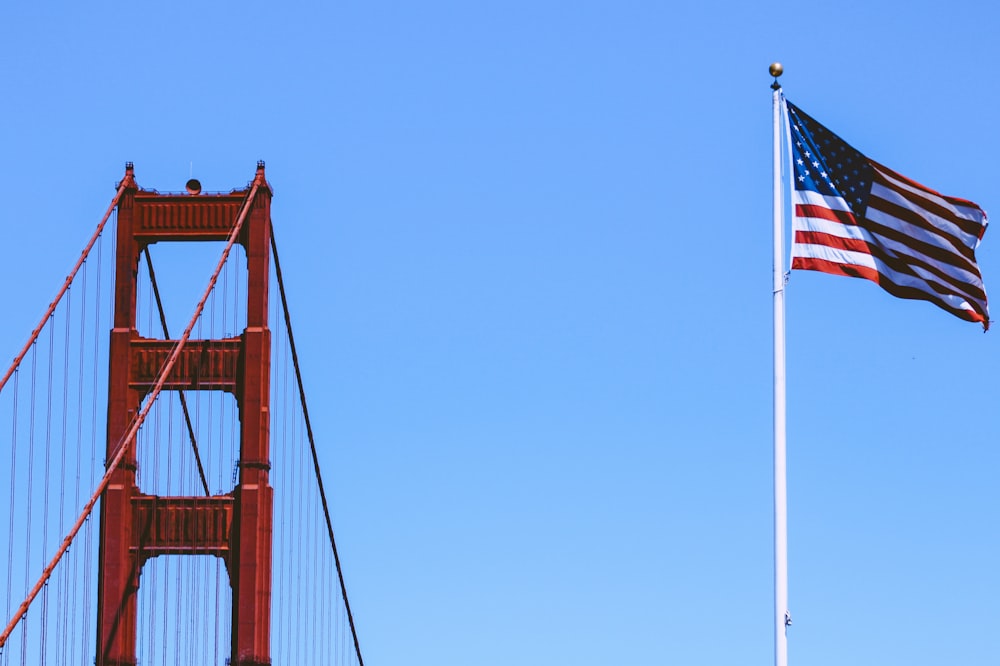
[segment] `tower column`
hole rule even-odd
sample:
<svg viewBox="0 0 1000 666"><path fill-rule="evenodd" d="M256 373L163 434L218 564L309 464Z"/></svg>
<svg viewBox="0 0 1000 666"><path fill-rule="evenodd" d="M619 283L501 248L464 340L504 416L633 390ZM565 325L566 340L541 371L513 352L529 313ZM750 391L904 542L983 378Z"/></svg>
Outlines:
<svg viewBox="0 0 1000 666"><path fill-rule="evenodd" d="M240 411L239 481L231 494L207 497L161 497L142 494L136 485L137 453L133 441L102 497L101 508L96 666L134 666L136 662L137 598L142 564L149 558L165 553L221 557L226 563L233 592L231 666L269 666L273 491L269 484L270 333L268 326L271 191L264 177L264 164L259 162L254 183L258 188L238 240L247 253L247 328L239 338L187 341L185 362L175 366L163 390L225 390L234 394ZM215 241L228 239L249 190L220 195L160 194L137 188L131 163L126 168L127 187L118 203L118 217L114 323L110 343L107 460L111 459L139 409L142 400L175 341L141 339L136 328L136 286L140 251L148 244L167 241Z"/></svg>

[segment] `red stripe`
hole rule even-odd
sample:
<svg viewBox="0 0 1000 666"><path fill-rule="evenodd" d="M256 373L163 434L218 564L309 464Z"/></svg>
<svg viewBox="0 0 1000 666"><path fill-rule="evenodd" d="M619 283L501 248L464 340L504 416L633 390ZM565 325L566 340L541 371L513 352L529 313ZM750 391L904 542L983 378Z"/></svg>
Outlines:
<svg viewBox="0 0 1000 666"><path fill-rule="evenodd" d="M979 304L974 302L969 304L977 311L972 311L956 308L937 298L933 294L911 287L903 287L892 282L888 278L874 270L867 267L839 263L816 258L794 257L792 263L792 269L811 270L834 275L863 278L874 282L891 294L899 298L928 301L964 320L983 323L985 329L988 329L989 323L986 319L983 312L979 311Z"/></svg>
<svg viewBox="0 0 1000 666"><path fill-rule="evenodd" d="M818 204L797 204L795 207L795 213L796 217L802 217L817 218L849 225L856 225L856 218L851 212L832 209Z"/></svg>
<svg viewBox="0 0 1000 666"><path fill-rule="evenodd" d="M942 264L954 266L978 275L978 270L973 251L967 247L961 252L953 251L916 238L896 228L879 223L866 216L860 225L876 237L876 242L879 237L895 241L915 252L928 257ZM882 211L901 222L909 222L888 211ZM884 201L872 198L869 203L869 208L874 201ZM893 254L900 254L898 250L894 250Z"/></svg>
<svg viewBox="0 0 1000 666"><path fill-rule="evenodd" d="M981 278L974 255L970 258L949 250L915 238L897 229L877 223L866 217L857 224L853 215L814 204L796 205L796 216L817 218L864 228L873 235L873 243L857 241L860 245L849 246L840 242L828 242L824 240L812 243L862 252L875 255L900 272L909 272L902 267L904 263L921 266L961 290L970 289L977 293L969 295L980 300L985 300L985 294L979 295L982 291L958 278L949 276L938 267L911 255L919 254L929 258L938 264L952 266L966 271ZM893 240L910 251L905 253L899 249L884 248L882 239ZM816 238L826 237L828 234L822 234Z"/></svg>
<svg viewBox="0 0 1000 666"><path fill-rule="evenodd" d="M848 239L821 232L800 231L795 231L794 238L795 243L815 245L867 254L879 260L896 273L906 274L928 283L928 288L943 294L952 294L970 301L987 302L986 293L977 285L946 273L937 266L912 256L888 253L881 246L856 239ZM938 284L915 273L914 267L921 268L937 278ZM974 274L982 280L977 270Z"/></svg>
<svg viewBox="0 0 1000 666"><path fill-rule="evenodd" d="M973 249L959 238L934 225L923 215L924 211L916 211L873 195L869 199L869 209L877 210L905 224L921 229L942 241L953 250L942 248L938 250L963 257L974 263L975 259ZM925 244L929 247L940 247L923 241L917 241Z"/></svg>
<svg viewBox="0 0 1000 666"><path fill-rule="evenodd" d="M812 270L835 275L864 278L879 283L880 275L876 270L867 267L849 264L845 264L812 257L794 257L792 263L792 269Z"/></svg>
<svg viewBox="0 0 1000 666"><path fill-rule="evenodd" d="M891 183L876 168L874 177L881 185L895 192L900 196L917 207L924 210L953 224L967 234L977 238L981 237L984 225L974 220L960 216L935 202L909 191L902 189ZM884 169L892 177L906 183L912 187L928 194L945 200L953 205L973 208L981 210L975 203L953 197L948 197L915 182L887 168L877 165L880 169ZM936 233L946 233L938 229Z"/></svg>
<svg viewBox="0 0 1000 666"><path fill-rule="evenodd" d="M971 201L957 197L944 195L901 174L869 158L867 158L872 165L884 171L892 176L892 177L904 182L915 188L944 199L950 203L957 206L963 206L983 210L979 205Z"/></svg>
<svg viewBox="0 0 1000 666"><path fill-rule="evenodd" d="M794 242L801 244L819 245L836 249L862 253L867 254L872 254L870 246L867 242L857 239L845 238L822 232L796 230L794 236Z"/></svg>

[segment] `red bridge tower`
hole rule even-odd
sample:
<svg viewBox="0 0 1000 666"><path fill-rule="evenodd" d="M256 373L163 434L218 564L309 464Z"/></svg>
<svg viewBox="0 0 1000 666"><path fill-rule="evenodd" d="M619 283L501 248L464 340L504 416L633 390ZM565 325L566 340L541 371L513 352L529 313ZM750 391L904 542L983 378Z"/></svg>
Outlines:
<svg viewBox="0 0 1000 666"><path fill-rule="evenodd" d="M239 407L240 429L239 480L230 494L204 497L169 497L141 494L136 482L137 459L134 440L115 472L101 502L96 666L132 666L136 665L137 595L143 563L159 555L211 555L224 559L232 590L232 666L262 666L270 664L270 626L273 490L269 484L270 332L268 328L268 294L271 233L270 209L271 191L264 178L264 164L259 162L255 178L257 188L238 240L247 255L247 327L240 337L220 340L189 340L163 388L170 390L223 390L233 394ZM157 374L176 342L139 337L136 322L137 277L140 254L148 244L167 241L226 241L251 189L221 195L161 194L138 189L130 162L125 173L126 188L118 203L114 323L110 343L107 456L109 460L157 378Z"/></svg>

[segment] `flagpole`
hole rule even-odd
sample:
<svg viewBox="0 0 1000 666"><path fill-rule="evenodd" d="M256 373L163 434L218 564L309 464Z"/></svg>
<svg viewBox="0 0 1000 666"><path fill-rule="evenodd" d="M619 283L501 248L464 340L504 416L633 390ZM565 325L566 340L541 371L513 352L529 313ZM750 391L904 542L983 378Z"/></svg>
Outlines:
<svg viewBox="0 0 1000 666"><path fill-rule="evenodd" d="M773 356L774 366L773 389L774 539L774 586L775 666L787 666L787 628L791 623L788 606L787 517L786 452L786 393L784 288L785 284L784 255L783 205L781 175L781 87L777 79L783 72L783 66L777 62L770 65L769 70L774 79L772 86L773 118L773 299Z"/></svg>

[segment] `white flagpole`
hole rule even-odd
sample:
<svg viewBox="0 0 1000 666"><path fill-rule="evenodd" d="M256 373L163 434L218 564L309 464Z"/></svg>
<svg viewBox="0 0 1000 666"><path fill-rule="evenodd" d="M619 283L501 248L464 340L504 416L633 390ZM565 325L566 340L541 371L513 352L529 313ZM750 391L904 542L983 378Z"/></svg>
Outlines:
<svg viewBox="0 0 1000 666"><path fill-rule="evenodd" d="M772 63L769 70L775 80L772 85L773 117L773 354L774 368L773 391L774 523L774 609L775 631L775 666L787 666L787 626L791 623L788 608L787 514L786 457L786 393L784 288L785 284L784 255L783 205L781 175L781 87L777 80L784 70L780 63Z"/></svg>

